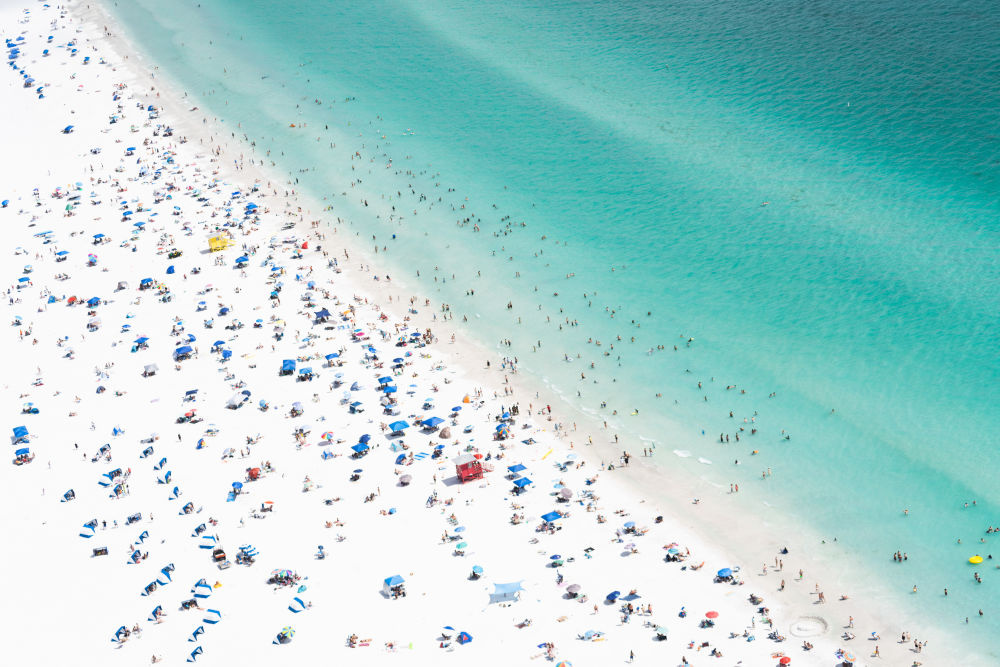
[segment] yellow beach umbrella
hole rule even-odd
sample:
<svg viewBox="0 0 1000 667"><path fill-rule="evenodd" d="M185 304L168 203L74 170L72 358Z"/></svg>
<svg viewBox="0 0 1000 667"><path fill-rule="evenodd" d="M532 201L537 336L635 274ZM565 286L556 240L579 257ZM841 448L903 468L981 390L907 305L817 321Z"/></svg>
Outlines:
<svg viewBox="0 0 1000 667"><path fill-rule="evenodd" d="M969 563L974 564L979 564L983 562L983 557L977 555L969 558Z"/></svg>

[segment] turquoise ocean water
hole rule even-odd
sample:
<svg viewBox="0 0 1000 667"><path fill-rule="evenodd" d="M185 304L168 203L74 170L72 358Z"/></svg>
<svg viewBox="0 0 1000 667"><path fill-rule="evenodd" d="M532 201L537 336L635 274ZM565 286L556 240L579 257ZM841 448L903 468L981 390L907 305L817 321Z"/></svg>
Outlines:
<svg viewBox="0 0 1000 667"><path fill-rule="evenodd" d="M362 240L375 235L385 269L420 285L468 317L471 332L511 356L579 409L608 420L635 453L641 437L657 442L659 464L717 484L739 483L752 500L783 508L781 518L833 536L867 576L899 594L898 608L987 648L1000 626L1000 571L983 567L984 584L976 585L966 558L1000 548L985 528L1000 523L997 385L1000 362L1000 7L986 0L858 3L829 0L758 2L509 0L503 3L370 1L363 3L239 0L174 1L138 0L109 6L141 48L201 105L250 138L309 193L326 198ZM735 434L744 425L740 443L719 444L719 433ZM904 569L890 561L897 548L909 553ZM960 622L982 608L987 616L967 626ZM904 596L918 582L925 596Z"/></svg>

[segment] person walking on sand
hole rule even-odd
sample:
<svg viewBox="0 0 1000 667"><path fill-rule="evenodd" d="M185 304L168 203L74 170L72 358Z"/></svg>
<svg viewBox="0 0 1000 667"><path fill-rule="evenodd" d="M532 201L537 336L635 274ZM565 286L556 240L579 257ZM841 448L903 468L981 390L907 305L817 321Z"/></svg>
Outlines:
<svg viewBox="0 0 1000 667"><path fill-rule="evenodd" d="M630 663L634 662L634 653L631 649L630 651L629 662Z"/></svg>

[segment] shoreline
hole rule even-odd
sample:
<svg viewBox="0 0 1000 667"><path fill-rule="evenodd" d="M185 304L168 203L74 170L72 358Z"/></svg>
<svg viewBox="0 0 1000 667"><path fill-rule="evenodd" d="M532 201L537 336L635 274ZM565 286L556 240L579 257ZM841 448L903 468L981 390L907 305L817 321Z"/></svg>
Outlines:
<svg viewBox="0 0 1000 667"><path fill-rule="evenodd" d="M444 345L445 353L455 365L463 368L464 374L469 376L465 381L480 384L477 380L484 375L482 370L476 368L474 359L482 359L487 356L495 356L498 352L488 349L482 345L469 340L467 336L463 335L463 330L460 325L453 329L449 327L444 327L442 322L426 322L427 313L423 313L423 317L418 327L433 326L437 334L441 328L445 330L443 335L438 336L443 343L453 330L460 336L460 343L451 347ZM628 491L634 495L635 491L634 487L641 486L644 490L656 487L658 483L662 486L662 482L655 479L655 471L644 471L630 475L629 480L621 479L619 474L614 475L612 485L620 487L619 491ZM387 289L383 283L379 283L378 289L374 290L370 282L367 288L362 285L360 289L373 303L378 303L384 311L394 313L393 320L401 320L397 304L398 299L392 304L387 304L385 297ZM694 540L699 542L696 528L691 527L691 520L688 515L682 516L672 516L670 520L674 522L676 531L687 530L694 530L695 534ZM703 553L707 553L721 560L725 560L724 553L733 551L733 548L723 548L721 544L715 545L709 544L696 550ZM317 206L316 201L311 201L302 193L297 193L296 197L289 201L294 202L305 202L303 217L301 222L306 222L306 218L312 216L310 205ZM137 65L130 59L126 69L131 71L137 84L142 80L142 70L136 71L132 68L143 66ZM170 108L171 104L178 104L179 100L171 100L171 95L167 94L163 99L167 105L164 113L167 118L174 111ZM609 444L603 447L603 451L595 447L595 451L599 452L599 457L610 456L614 453L613 447ZM797 610L800 615L811 607L806 607L801 603L793 603L788 605L788 610ZM888 637L889 633L888 628L894 627L892 623L884 621L877 625ZM351 250L352 254L352 262L365 257L364 253L356 249ZM516 396L531 395L530 381L528 389L520 388L516 390ZM125 42L119 42L117 46L132 54L137 53ZM832 630L824 640L828 640L830 645L836 644L835 631ZM488 384L497 387L496 376L497 371L493 371L490 375ZM333 240L347 246L351 245L351 241L343 241L343 233L333 239ZM232 177L234 181L244 180L246 172L237 172ZM219 160L220 173L225 174L226 162L220 156ZM524 376L518 376L513 383L516 387L525 382ZM392 285L401 284L400 291L408 289L404 281L400 280ZM761 547L754 551L754 555L760 555L768 550ZM839 626L839 619L830 622L833 629ZM354 274L345 269L345 277L354 278ZM158 88L164 85L160 77L156 77ZM191 130L189 136L195 137L197 126ZM940 644L936 639L931 644L932 651L935 646ZM675 505L679 505L682 501L679 496L675 500ZM601 474L605 482L609 476L606 472ZM225 152L233 150L239 150L240 146L235 149L227 146ZM215 128L217 134L221 133L222 126ZM576 450L584 453L587 448L581 447ZM668 452L663 451L660 456L669 457ZM862 612L859 612L858 619L863 619ZM367 274L362 273L357 276L360 283L360 277ZM414 319L410 324L417 324L418 320ZM325 213L317 213L321 219ZM327 238L324 244L329 243L331 239ZM476 375L476 380L472 380L472 375ZM748 565L745 569L749 570L753 569ZM888 648L882 652L888 654ZM288 211L288 204L283 209ZM298 231L306 231L300 227ZM335 228L331 227L331 231L335 232ZM362 263L368 263L366 258ZM410 291L416 291L411 286ZM243 150L250 150L244 146ZM755 528L748 528L752 532ZM184 116L178 115L178 119ZM724 554L718 554L720 550ZM264 179L268 178L265 173ZM179 112L181 107L177 106ZM558 405L554 400L553 404ZM768 599L772 599L769 594ZM176 126L181 127L180 123ZM276 178L272 181L277 182Z"/></svg>
<svg viewBox="0 0 1000 667"><path fill-rule="evenodd" d="M724 561L739 562L734 556L737 551L746 555L748 544L753 544L762 529L770 528L772 523L763 520L745 527L741 520L736 526L737 535L720 542L719 536L724 530L733 531L734 527L726 517L732 509L742 509L748 519L758 515L748 508L720 508L714 516L708 517L708 525L702 525L703 516L696 518L683 510L691 510L690 499L701 495L706 489L702 481L686 485L686 493L663 495L664 481L671 486L685 485L684 471L671 471L668 447L664 447L658 451L659 457L650 461L652 468L631 468L628 479L616 480L626 491L643 498L656 497L669 507L674 518L699 541L717 551ZM540 403L561 406L583 424L589 423L593 432L591 436L600 434L601 417L575 407L557 394L542 399L537 398L542 392L553 393L540 379L514 372L511 384L522 389L516 393L522 397L534 394ZM446 325L446 335L455 334L459 336L469 362L478 360L480 376L485 372L481 360L492 357L497 361L503 357L502 350L492 348L470 336L459 322ZM905 632L915 624L912 620L908 622L888 621L894 614L888 610L873 613L866 609L843 612L889 635ZM779 523L782 533L799 535L799 545L808 544L808 550L803 557L811 562L826 540L808 526L801 526L787 520ZM346 229L337 222L339 218L326 210L326 206L336 206L336 201L326 205L308 194L308 185L297 191L295 197L307 203L306 212L318 211L320 220L329 214L335 219L327 218L326 223L331 230ZM610 440L603 442L595 438L590 457L603 461L617 460L617 445ZM338 241L351 248L352 257L360 258L361 263L370 266L373 260L358 240L360 233L356 233L353 239L349 234L346 240L341 234ZM762 546L755 548L744 559L766 563L775 555L779 544L786 544L787 540L773 538L774 545L770 548ZM841 582L846 568L833 568L833 555L822 557L827 569L820 568L817 580ZM157 84L168 92L166 98L177 102L186 97L178 83L160 78ZM101 13L117 28L119 47L133 54L142 53L127 41L121 28L98 2ZM227 143L231 140L222 139L227 148L224 152L230 156L256 153L256 147L247 145L236 137L236 150ZM810 597L806 596L802 601L788 603L788 608L805 619L813 610ZM251 173L256 172L257 177L280 184L278 173L270 174L270 169L280 170L280 166L271 168L254 166L251 162ZM405 290L418 291L421 286L408 285L405 276L395 280ZM223 134L228 123L212 120L215 125L215 134ZM943 637L923 628L922 633L933 637L935 644L941 644ZM432 323L424 319L418 326L434 325L436 329L442 325L440 321ZM565 429L557 436L570 440L571 432ZM887 593L871 587L868 591L876 596ZM852 593L860 587L848 585L842 588ZM770 510L764 499L760 498L761 510ZM492 377L491 388L497 396L496 378ZM290 183L291 174L282 174L287 187ZM384 299L387 288L379 283L381 295ZM239 178L240 172L231 172L232 178ZM804 528L808 537L803 539L800 532ZM459 361L463 355L459 351L454 358ZM196 133L197 125L186 124ZM642 464L647 459L636 457ZM239 129L228 126L231 132ZM848 567L847 572L858 571ZM132 72L138 79L140 73ZM636 447L626 447L630 452ZM418 299L427 298L421 294Z"/></svg>

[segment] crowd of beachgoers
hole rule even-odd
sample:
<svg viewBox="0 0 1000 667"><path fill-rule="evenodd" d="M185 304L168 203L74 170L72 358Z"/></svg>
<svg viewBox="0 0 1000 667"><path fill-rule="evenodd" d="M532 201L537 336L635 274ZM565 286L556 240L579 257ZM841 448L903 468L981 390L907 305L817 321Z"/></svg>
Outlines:
<svg viewBox="0 0 1000 667"><path fill-rule="evenodd" d="M13 540L4 549L12 627L19 638L8 651L13 661L272 663L276 660L346 660L355 665L549 661L558 664L866 664L877 654L886 665L919 663L922 639L879 637L893 628L862 627L863 610L842 590L829 595L810 575L808 561L769 535L774 563L744 563L691 530L700 504L678 517L639 496L629 481L643 444L620 442L606 430L585 438L560 424L559 410L519 384L516 365L467 341L443 304L401 289L337 226L335 213L312 203L291 184L231 156L218 126L151 76L92 13L47 5L6 3L0 15L8 56L0 214L8 279L3 395L12 447L0 474L0 496Z"/></svg>

